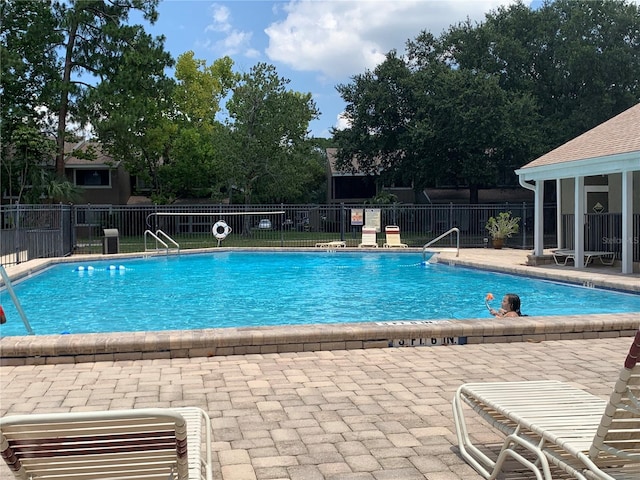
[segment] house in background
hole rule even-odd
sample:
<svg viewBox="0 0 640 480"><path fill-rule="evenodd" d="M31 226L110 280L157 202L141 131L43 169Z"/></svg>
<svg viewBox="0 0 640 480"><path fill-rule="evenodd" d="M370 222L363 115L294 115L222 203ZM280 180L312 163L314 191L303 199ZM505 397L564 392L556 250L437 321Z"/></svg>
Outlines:
<svg viewBox="0 0 640 480"><path fill-rule="evenodd" d="M394 194L400 203L413 204L440 204L444 203L469 204L470 193L468 188L426 188L421 192L416 193L412 185L395 185L379 187L376 177L359 172L357 159L352 160L352 169L348 171L342 171L336 168L337 154L337 148L327 148L327 204L352 203L362 203L372 198L382 191ZM479 203L483 204L494 203L532 203L534 199L533 192L518 185L514 187L509 186L483 189L479 190Z"/></svg>
<svg viewBox="0 0 640 480"><path fill-rule="evenodd" d="M404 186L399 186L395 185L378 187L376 177L359 172L359 168L357 159L352 160L353 169L346 171L339 170L336 166L337 158L337 148L327 148L327 204L354 203L362 203L374 197L383 191L396 195L398 202L405 203L417 203L412 185Z"/></svg>
<svg viewBox="0 0 640 480"><path fill-rule="evenodd" d="M65 159L65 174L68 180L82 190L83 203L92 204L111 204L118 205L127 204L131 195L131 177L120 161L116 161L110 156L102 152L99 143L82 141L78 143L70 143L65 146L65 150L68 154ZM90 160L79 157L83 155L73 155L72 152L79 150L85 152L92 148L96 155L96 159Z"/></svg>

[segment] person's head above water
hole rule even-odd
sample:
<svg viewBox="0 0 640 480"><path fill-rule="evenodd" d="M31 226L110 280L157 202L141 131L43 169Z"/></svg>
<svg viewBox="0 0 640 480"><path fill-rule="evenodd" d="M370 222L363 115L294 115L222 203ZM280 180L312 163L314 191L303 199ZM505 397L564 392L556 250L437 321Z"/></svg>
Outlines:
<svg viewBox="0 0 640 480"><path fill-rule="evenodd" d="M502 308L506 313L511 311L516 312L520 316L522 315L520 310L521 306L521 302L520 298L517 294L509 293L503 297L502 304Z"/></svg>

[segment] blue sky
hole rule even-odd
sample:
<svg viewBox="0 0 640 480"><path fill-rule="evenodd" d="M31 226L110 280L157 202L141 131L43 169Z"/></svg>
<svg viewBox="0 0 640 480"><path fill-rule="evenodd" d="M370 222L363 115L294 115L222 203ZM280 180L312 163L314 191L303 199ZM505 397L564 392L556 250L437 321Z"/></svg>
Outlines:
<svg viewBox="0 0 640 480"><path fill-rule="evenodd" d="M321 113L320 118L310 125L312 135L318 137L330 137L330 127L341 127L340 114L346 106L335 89L336 85L349 83L352 76L373 68L384 59L385 54L394 48L402 53L406 40L415 38L423 29L438 36L450 26L466 20L482 21L485 14L501 5L516 3L512 0L327 0L256 1L163 0L159 6L159 19L154 26L144 25L149 34L166 36L165 47L174 58L191 49L197 59L206 60L208 66L216 59L226 55L234 59L236 71L247 72L258 62L273 64L281 76L291 80L289 87L294 90L311 93ZM525 0L525 4L539 5L540 0Z"/></svg>

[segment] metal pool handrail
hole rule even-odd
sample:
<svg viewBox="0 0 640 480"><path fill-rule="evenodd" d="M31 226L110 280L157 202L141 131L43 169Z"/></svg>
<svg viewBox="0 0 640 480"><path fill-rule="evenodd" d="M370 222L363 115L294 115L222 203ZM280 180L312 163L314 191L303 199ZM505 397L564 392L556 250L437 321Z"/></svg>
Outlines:
<svg viewBox="0 0 640 480"><path fill-rule="evenodd" d="M145 251L148 251L147 246L147 236L151 236L153 238L159 243L163 245L165 249L167 254L169 253L169 247L167 243L163 241L160 237L161 236L165 237L168 241L175 245L175 248L179 253L180 249L179 244L172 239L171 237L161 230L157 230L155 234L150 230L146 230L144 233L144 241ZM155 250L158 250L157 245Z"/></svg>
<svg viewBox="0 0 640 480"><path fill-rule="evenodd" d="M426 249L433 244L452 233L456 232L456 257L460 256L459 255L460 243L460 231L458 227L453 227L444 233L434 239L433 239L423 246L422 254L423 258L423 262L426 261Z"/></svg>
<svg viewBox="0 0 640 480"><path fill-rule="evenodd" d="M33 331L18 299L14 291L9 277L4 268L4 266L0 265L0 276L2 276L3 280L15 306L19 313L21 317L27 331L29 335L34 335Z"/></svg>

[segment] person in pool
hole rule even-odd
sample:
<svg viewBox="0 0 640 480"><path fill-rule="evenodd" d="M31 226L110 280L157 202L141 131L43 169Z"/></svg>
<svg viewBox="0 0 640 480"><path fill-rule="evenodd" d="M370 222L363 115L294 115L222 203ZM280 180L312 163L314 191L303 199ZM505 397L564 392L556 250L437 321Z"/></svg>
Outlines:
<svg viewBox="0 0 640 480"><path fill-rule="evenodd" d="M489 309L489 313L497 317L518 317L523 315L520 310L521 306L521 302L519 296L516 294L508 293L503 297L500 309L496 310L492 308Z"/></svg>

